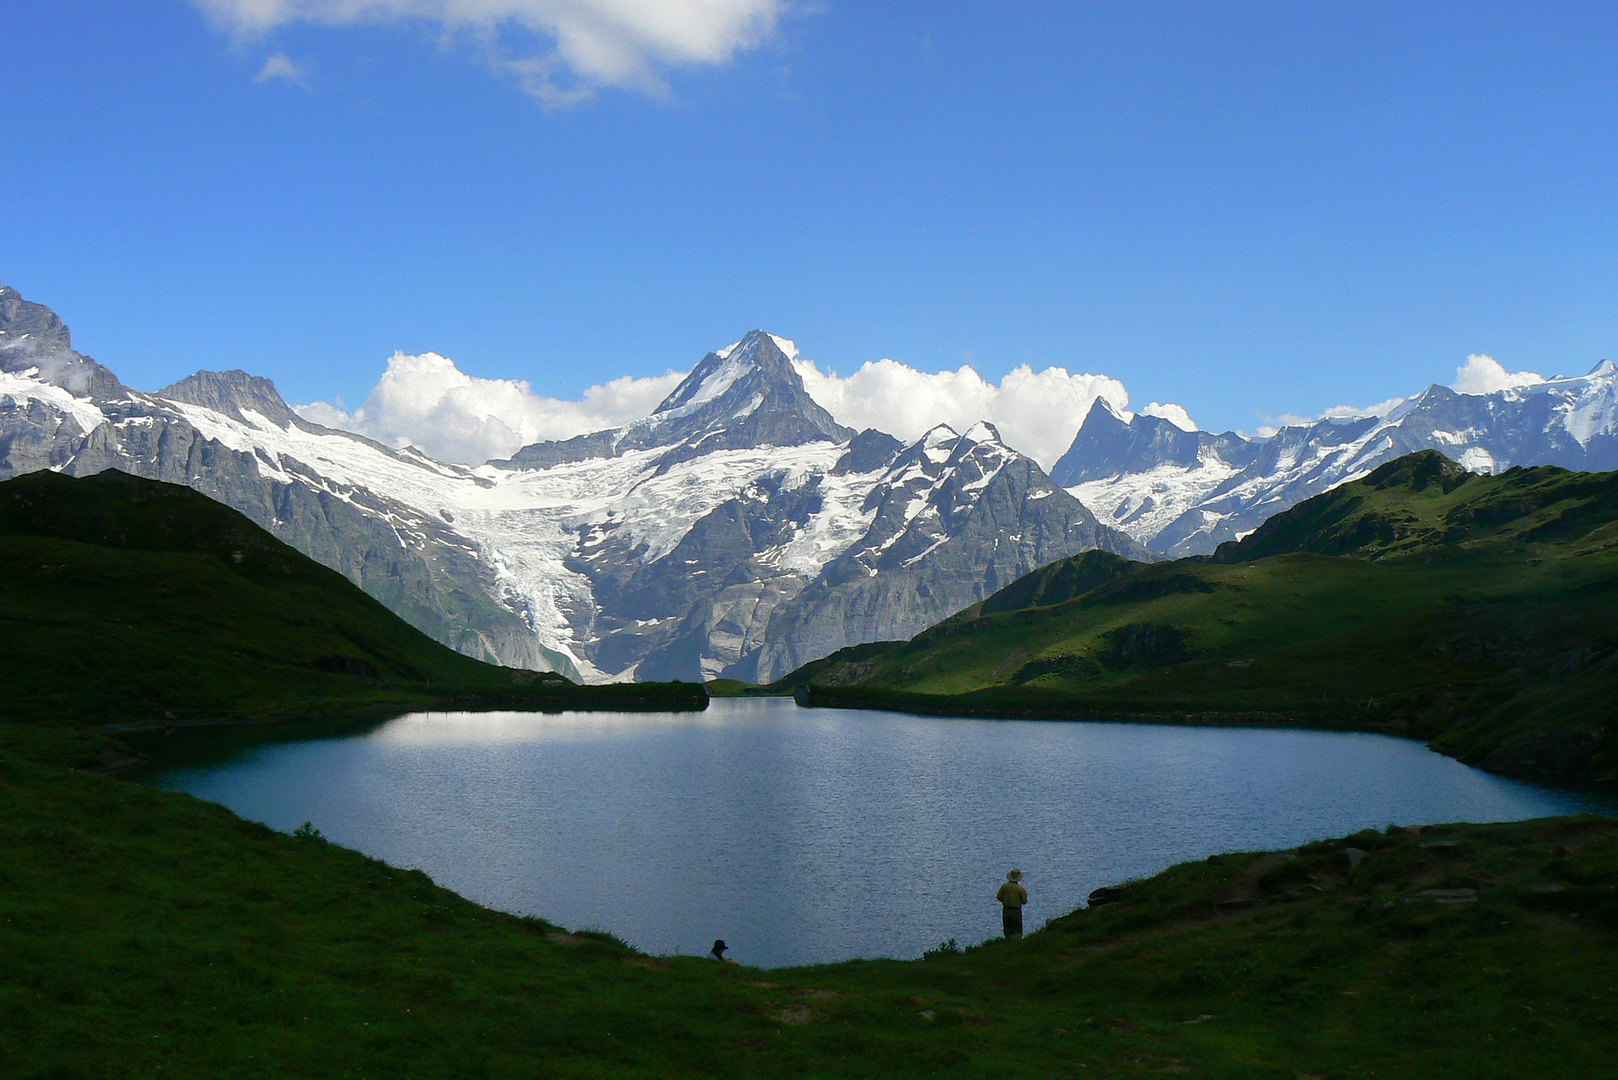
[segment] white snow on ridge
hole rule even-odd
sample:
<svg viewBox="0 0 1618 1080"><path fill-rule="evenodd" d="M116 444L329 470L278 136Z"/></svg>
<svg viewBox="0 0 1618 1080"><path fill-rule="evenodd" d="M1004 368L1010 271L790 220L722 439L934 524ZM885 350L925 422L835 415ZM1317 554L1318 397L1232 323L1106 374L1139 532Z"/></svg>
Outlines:
<svg viewBox="0 0 1618 1080"><path fill-rule="evenodd" d="M1194 466L1163 465L1146 472L1122 475L1078 484L1066 489L1103 523L1119 529L1144 543L1155 537L1189 508L1201 502L1240 471L1211 453Z"/></svg>
<svg viewBox="0 0 1618 1080"><path fill-rule="evenodd" d="M683 414L722 395L739 379L755 367L750 359L736 355L732 352L727 352L723 363L710 372L694 390L680 401L678 408ZM671 408L665 415L677 411Z"/></svg>
<svg viewBox="0 0 1618 1080"><path fill-rule="evenodd" d="M813 579L830 562L839 556L868 532L876 514L876 507L866 510L862 506L867 496L881 477L881 473L832 475L828 472L821 477L822 508L796 536L768 559L785 570Z"/></svg>
<svg viewBox="0 0 1618 1080"><path fill-rule="evenodd" d="M0 399L11 398L20 401L37 401L72 417L86 434L107 420L106 415L90 400L75 396L65 389L32 377L38 372L37 368L24 372L0 372Z"/></svg>

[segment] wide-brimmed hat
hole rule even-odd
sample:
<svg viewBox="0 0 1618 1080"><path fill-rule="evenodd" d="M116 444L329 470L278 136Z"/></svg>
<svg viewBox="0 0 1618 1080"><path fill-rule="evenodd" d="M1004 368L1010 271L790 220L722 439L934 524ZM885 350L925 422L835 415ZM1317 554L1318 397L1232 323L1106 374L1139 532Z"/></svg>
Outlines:
<svg viewBox="0 0 1618 1080"><path fill-rule="evenodd" d="M1007 880L1014 882L1020 881L1024 875L1020 869L1013 869L1006 874Z"/></svg>

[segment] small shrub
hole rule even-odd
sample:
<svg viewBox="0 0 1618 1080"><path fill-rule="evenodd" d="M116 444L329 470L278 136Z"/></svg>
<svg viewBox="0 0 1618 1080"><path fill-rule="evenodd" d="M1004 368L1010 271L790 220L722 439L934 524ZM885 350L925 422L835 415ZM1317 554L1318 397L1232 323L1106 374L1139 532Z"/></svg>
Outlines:
<svg viewBox="0 0 1618 1080"><path fill-rule="evenodd" d="M923 960L936 959L945 955L958 954L962 951L955 938L951 938L936 946L925 950L923 954Z"/></svg>
<svg viewBox="0 0 1618 1080"><path fill-rule="evenodd" d="M319 829L313 826L312 821L307 821L292 832L293 837L300 841L325 844L330 842Z"/></svg>

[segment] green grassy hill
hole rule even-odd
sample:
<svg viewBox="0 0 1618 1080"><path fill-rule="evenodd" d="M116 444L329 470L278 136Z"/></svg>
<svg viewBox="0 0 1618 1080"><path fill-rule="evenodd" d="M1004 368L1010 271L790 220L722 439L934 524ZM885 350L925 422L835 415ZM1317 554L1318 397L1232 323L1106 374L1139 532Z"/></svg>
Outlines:
<svg viewBox="0 0 1618 1080"><path fill-rule="evenodd" d="M558 677L503 669L469 658L428 639L342 577L275 539L235 511L188 489L109 471L82 480L42 471L0 485L0 633L7 655L0 677L0 722L38 749L52 740L78 756L95 746L84 725L142 726L219 719L278 719L453 702L520 707L701 707L706 697L694 686L576 687Z"/></svg>
<svg viewBox="0 0 1618 1080"><path fill-rule="evenodd" d="M1036 908L1032 924L1063 915L1029 938L924 958L769 971L637 954L610 939L482 909L410 872L306 836L279 834L203 801L103 776L44 768L0 752L0 1075L19 1080L162 1078L892 1077L1191 1077L1259 1079L1389 1077L1427 1080L1609 1075L1618 1056L1618 822L1598 817L1362 833L1281 853L1220 855L1124 886L1116 903L1068 914ZM986 885L985 931L999 919Z"/></svg>
<svg viewBox="0 0 1618 1080"><path fill-rule="evenodd" d="M1132 715L1193 722L1302 724L1386 731L1434 740L1434 747L1494 770L1572 780L1618 780L1613 722L1618 700L1618 474L1578 474L1547 466L1478 477L1430 451L1406 457L1278 515L1241 542L1223 545L1215 556L1142 566L1096 551L1045 567L909 642L858 646L808 666L780 684L808 683L813 702L971 715Z"/></svg>

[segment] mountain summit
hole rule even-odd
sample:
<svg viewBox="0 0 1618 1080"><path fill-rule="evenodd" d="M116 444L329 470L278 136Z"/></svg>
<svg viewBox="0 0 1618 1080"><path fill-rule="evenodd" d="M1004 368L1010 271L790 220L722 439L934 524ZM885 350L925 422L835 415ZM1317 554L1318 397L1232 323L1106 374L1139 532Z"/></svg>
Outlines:
<svg viewBox="0 0 1618 1080"><path fill-rule="evenodd" d="M799 446L815 442L845 442L854 435L809 396L779 338L756 329L727 349L708 353L650 416L617 429L592 433L561 442L543 442L526 447L501 464L513 468L546 468L567 462L619 456L632 451L671 447L668 463L720 450Z"/></svg>

